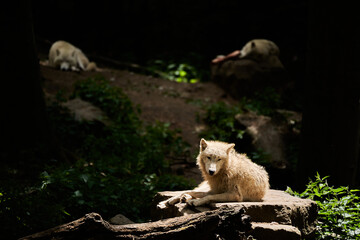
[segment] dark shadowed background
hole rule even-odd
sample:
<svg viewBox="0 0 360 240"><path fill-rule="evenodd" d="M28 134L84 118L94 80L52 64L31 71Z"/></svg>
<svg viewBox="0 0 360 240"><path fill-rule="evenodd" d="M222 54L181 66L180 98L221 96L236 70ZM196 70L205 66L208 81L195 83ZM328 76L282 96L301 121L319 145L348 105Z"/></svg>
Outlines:
<svg viewBox="0 0 360 240"><path fill-rule="evenodd" d="M236 49L240 49L248 41L255 38L264 38L273 40L281 48L281 59L288 67L303 66L306 51L307 27L307 6L306 1L289 2L285 1L261 1L213 0L209 1L205 0L194 1L186 0L179 1L153 0L100 1L96 3L91 3L87 1L33 1L34 23L34 29L37 36L52 42L61 39L69 41L82 48L86 52L103 55L117 59L131 60L138 63L144 63L148 60L160 56L172 57L187 56L191 53L201 54L206 64L218 54L226 54Z"/></svg>
<svg viewBox="0 0 360 240"><path fill-rule="evenodd" d="M144 66L155 59L189 61L197 68L209 72L211 59L220 54L227 54L240 48L251 39L262 38L274 41L280 47L280 58L301 102L295 110L303 113L301 132L300 157L294 173L297 187L303 189L308 180L318 172L323 176L331 176L328 183L360 188L359 163L360 121L360 34L358 9L355 3L308 1L287 1L187 0L171 1L165 0L77 1L13 0L0 8L1 51L0 120L0 199L1 227L17 237L61 223L69 218L67 200L75 201L75 205L69 205L74 212L85 203L76 201L82 196L74 184L74 191L68 191L68 181L62 187L69 196L55 197L61 192L57 184L46 190L46 184L51 185L49 174L42 169L56 159L66 160L66 156L54 133L46 110L39 59L44 60L52 43L58 40L66 40L82 49L90 58L101 65L101 57L124 63L134 63ZM113 196L117 197L125 192L133 194L121 196L121 200L132 200L134 193L133 182L129 182L129 189L124 185L117 191L118 184L108 184L108 191L117 192ZM145 184L156 179L157 174L146 174L144 179L139 180L137 189L143 190ZM122 204L123 209L139 217L141 212L129 206L142 206L142 204ZM65 201L54 210L54 199ZM88 196L100 199L95 193L90 189ZM67 169L63 173L61 180L68 180ZM30 187L40 180L44 184L35 188ZM41 154L29 157L29 149ZM105 202L114 203L107 192L102 196L109 197ZM78 179L81 174L75 174L77 180L86 182L88 178ZM52 189L54 195L41 196ZM48 209L38 199L45 199ZM38 167L37 172L30 172L33 166ZM43 212L45 217L32 218ZM210 81L209 74L202 81ZM12 188L19 188L19 192L12 192ZM94 178L94 184L102 183ZM33 146L44 146L40 150ZM38 224L34 219L44 221ZM144 201L139 194L137 199ZM106 164L103 169L109 170Z"/></svg>
<svg viewBox="0 0 360 240"><path fill-rule="evenodd" d="M205 69L209 67L209 61L219 54L225 54L242 47L248 40L256 38L266 38L272 40L279 46L281 53L280 57L291 78L295 80L298 91L302 94L304 119L303 128L302 160L299 167L300 178L306 179L318 170L330 175L338 182L344 184L359 185L358 169L359 129L359 61L360 45L357 23L358 18L354 6L346 5L311 3L304 1L289 2L285 1L202 1L143 1L103 1L99 2L79 1L31 1L32 18L18 18L9 10L3 13L5 29L16 32L22 20L33 25L37 50L46 52L51 43L62 38L80 47L90 56L102 56L122 61L145 64L150 60L159 58L166 59L191 58ZM7 35L4 53L9 50L8 65L14 53L9 49L16 49L16 45L22 38L17 35Z"/></svg>

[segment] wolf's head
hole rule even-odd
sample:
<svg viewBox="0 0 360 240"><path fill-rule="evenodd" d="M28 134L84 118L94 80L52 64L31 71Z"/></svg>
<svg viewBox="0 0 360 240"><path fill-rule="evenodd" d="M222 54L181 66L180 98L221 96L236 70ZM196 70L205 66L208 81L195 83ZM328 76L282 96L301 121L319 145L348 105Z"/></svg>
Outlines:
<svg viewBox="0 0 360 240"><path fill-rule="evenodd" d="M240 51L240 58L246 58L251 59L257 61L265 61L270 58L276 59L280 61L278 58L280 53L278 46L273 42L269 40L265 39L253 39L245 44L245 45Z"/></svg>
<svg viewBox="0 0 360 240"><path fill-rule="evenodd" d="M200 151L198 159L198 164L203 173L210 176L213 176L217 174L228 164L229 154L233 148L234 148L235 144L229 144L224 142L214 141L206 141L205 139L201 139L200 144Z"/></svg>
<svg viewBox="0 0 360 240"><path fill-rule="evenodd" d="M55 65L60 67L61 70L69 70L73 68L77 68L77 50L75 49L59 48L61 49L56 49L56 56L54 60Z"/></svg>
<svg viewBox="0 0 360 240"><path fill-rule="evenodd" d="M245 44L245 46L241 49L240 54L240 58L246 58L254 60L261 60L265 57L267 57L268 56L264 56L264 50L263 52L264 46L262 45L260 45L256 43L256 40L252 40Z"/></svg>

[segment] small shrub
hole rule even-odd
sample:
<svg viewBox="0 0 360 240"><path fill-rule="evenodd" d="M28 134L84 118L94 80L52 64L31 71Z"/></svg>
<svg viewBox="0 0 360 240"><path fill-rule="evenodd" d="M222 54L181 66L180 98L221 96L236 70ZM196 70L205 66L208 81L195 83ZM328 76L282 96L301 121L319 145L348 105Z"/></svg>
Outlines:
<svg viewBox="0 0 360 240"><path fill-rule="evenodd" d="M166 79L173 81L187 83L195 83L200 81L200 74L197 69L193 66L187 63L181 62L183 63L173 62L175 61L166 62L162 60L154 60L149 63L151 69L162 71L160 72L160 76Z"/></svg>
<svg viewBox="0 0 360 240"><path fill-rule="evenodd" d="M205 108L206 112L202 120L207 125L207 129L200 133L200 137L211 140L216 140L235 143L235 147L238 151L242 153L246 153L253 161L266 167L270 166L270 159L269 154L263 151L252 146L251 139L249 135L245 131L245 127L238 123L235 117L238 114L243 112L243 105L239 104L234 106L230 106L222 102L218 102L210 105Z"/></svg>
<svg viewBox="0 0 360 240"><path fill-rule="evenodd" d="M195 68L185 63L180 63L182 64L169 64L167 67L167 79L178 82L193 83L195 83L199 81L199 78L197 78L197 74Z"/></svg>
<svg viewBox="0 0 360 240"><path fill-rule="evenodd" d="M118 124L116 125L123 125L132 129L138 127L139 122L138 115L139 109L134 109L130 100L123 92L121 88L114 87L109 84L110 83L103 78L100 77L96 78L92 78L82 81L78 81L75 85L75 89L73 97L79 97L86 101L92 102L96 106L100 108L105 111L109 118L110 118Z"/></svg>
<svg viewBox="0 0 360 240"><path fill-rule="evenodd" d="M352 190L347 187L342 186L337 188L330 186L326 180L328 177L321 178L319 174L317 174L314 181L310 180L304 192L298 193L288 187L287 192L293 195L314 200L319 205L317 232L317 239L360 239L360 198L356 193L360 191L360 190Z"/></svg>
<svg viewBox="0 0 360 240"><path fill-rule="evenodd" d="M274 113L276 109L280 108L282 105L281 94L277 93L275 89L270 87L268 87L260 91L255 93L253 98L248 98L244 97L242 100L242 103L246 109L256 112L259 114L264 115L270 116Z"/></svg>
<svg viewBox="0 0 360 240"><path fill-rule="evenodd" d="M169 169L170 159L179 157L186 158L188 154L188 145L182 141L177 130L170 129L170 123L159 123L145 126L139 119L137 109L133 107L130 100L119 88L113 87L104 79L90 79L76 83L74 97L79 97L92 103L102 109L109 117L112 123L108 126L97 122L77 122L70 116L69 111L56 102L47 108L49 117L54 127L54 131L65 152L72 156L74 161L61 163L56 159L39 161L39 163L49 162L46 167L42 164L37 167L43 171L41 175L29 182L14 178L15 170L9 178L5 177L0 182L0 232L6 232L5 239L12 239L49 228L80 217L89 212L98 212L106 219L118 213L122 213L134 221L144 221L149 219L150 204L155 193L164 190L180 190L194 188L194 183L182 177L171 175Z"/></svg>
<svg viewBox="0 0 360 240"><path fill-rule="evenodd" d="M208 125L208 130L201 133L201 137L212 140L218 140L227 142L231 141L233 142L243 138L244 130L239 128L238 124L235 118L235 115L242 112L241 106L229 106L222 102L217 102L219 103L212 104L206 107L206 112L203 121Z"/></svg>

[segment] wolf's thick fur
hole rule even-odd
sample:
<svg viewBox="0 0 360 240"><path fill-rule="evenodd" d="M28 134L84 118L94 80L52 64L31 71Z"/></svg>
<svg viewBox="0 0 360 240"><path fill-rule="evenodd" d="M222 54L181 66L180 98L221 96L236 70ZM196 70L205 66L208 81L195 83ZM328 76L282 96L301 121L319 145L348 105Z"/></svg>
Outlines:
<svg viewBox="0 0 360 240"><path fill-rule="evenodd" d="M197 158L197 163L199 166L205 181L192 191L187 192L181 195L173 197L158 204L158 208L164 208L168 205L172 205L180 201L187 201L188 205L198 206L214 202L220 202L261 201L265 194L269 188L269 179L268 174L263 167L254 163L244 154L237 153L234 149L235 144L231 144L218 141L207 141L201 138L200 145L200 152Z"/></svg>
<svg viewBox="0 0 360 240"><path fill-rule="evenodd" d="M51 47L49 51L49 65L56 68L60 68L62 70L70 70L77 71L81 70L86 71L96 70L96 65L94 62L90 62L84 53L80 49L65 41L59 41L55 42Z"/></svg>
<svg viewBox="0 0 360 240"><path fill-rule="evenodd" d="M280 60L279 59L280 51L277 45L272 41L265 39L253 39L245 44L243 48L240 50L240 54L239 57L242 58L246 58L251 59L256 61L260 64L266 65L273 68L283 68L283 66Z"/></svg>

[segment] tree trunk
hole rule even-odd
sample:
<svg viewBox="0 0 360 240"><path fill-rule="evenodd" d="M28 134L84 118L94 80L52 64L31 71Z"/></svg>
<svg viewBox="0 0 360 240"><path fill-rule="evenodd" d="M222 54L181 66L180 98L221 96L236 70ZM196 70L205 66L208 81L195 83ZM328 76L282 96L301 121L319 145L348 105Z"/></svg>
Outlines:
<svg viewBox="0 0 360 240"><path fill-rule="evenodd" d="M355 4L341 4L333 2L324 3L317 1L309 1L309 31L308 54L308 74L305 84L303 123L303 148L298 170L300 184L308 183L308 177L313 178L318 171L321 176L330 175L330 182L342 185L359 186L359 137L360 109L359 101L360 97L360 44L358 23L359 19Z"/></svg>
<svg viewBox="0 0 360 240"><path fill-rule="evenodd" d="M41 239L90 239L94 240L101 239L217 239L246 239L245 232L250 230L251 226L249 216L243 214L245 211L239 208L229 209L225 209L227 208L184 216L146 223L122 225L112 225L102 219L100 215L96 213L87 214L83 217L77 220L45 231L21 238L20 240Z"/></svg>
<svg viewBox="0 0 360 240"><path fill-rule="evenodd" d="M47 116L41 82L39 63L36 50L33 29L30 0L17 0L8 2L7 7L1 8L0 16L1 22L0 28L4 42L1 45L2 60L1 65L2 69L1 73L3 77L1 81L0 100L2 116L0 118L0 138L2 143L0 146L0 162L6 162L28 170L28 166L31 165L31 160L44 159L37 155L31 155L38 150L42 155L45 151L52 152L59 150L55 146L55 142ZM52 157L46 156L49 160Z"/></svg>

